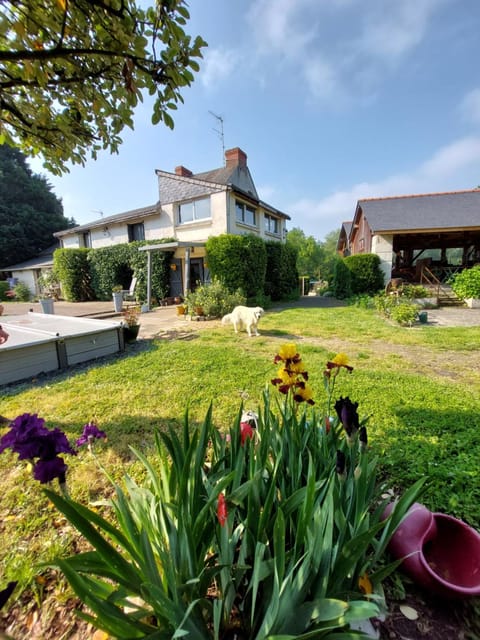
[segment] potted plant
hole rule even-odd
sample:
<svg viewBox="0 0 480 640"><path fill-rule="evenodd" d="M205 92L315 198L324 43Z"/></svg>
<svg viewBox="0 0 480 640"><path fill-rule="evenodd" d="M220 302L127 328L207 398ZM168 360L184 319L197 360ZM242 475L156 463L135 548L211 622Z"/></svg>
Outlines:
<svg viewBox="0 0 480 640"><path fill-rule="evenodd" d="M121 285L115 285L112 289L112 293L114 305L115 312L120 313L123 308L123 289Z"/></svg>
<svg viewBox="0 0 480 640"><path fill-rule="evenodd" d="M130 343L135 342L136 338L137 339L140 327L139 320L140 308L137 306L132 306L123 311L124 326L123 326L125 342Z"/></svg>

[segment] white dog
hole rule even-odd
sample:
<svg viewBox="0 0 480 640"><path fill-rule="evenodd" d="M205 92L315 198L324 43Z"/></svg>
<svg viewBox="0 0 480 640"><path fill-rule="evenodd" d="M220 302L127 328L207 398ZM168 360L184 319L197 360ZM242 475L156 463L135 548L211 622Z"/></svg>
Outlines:
<svg viewBox="0 0 480 640"><path fill-rule="evenodd" d="M232 323L236 334L239 330L243 328L248 332L249 337L260 335L258 331L258 322L260 318L264 313L263 308L259 307L252 308L244 306L236 306L230 314L225 315L222 319L222 324Z"/></svg>

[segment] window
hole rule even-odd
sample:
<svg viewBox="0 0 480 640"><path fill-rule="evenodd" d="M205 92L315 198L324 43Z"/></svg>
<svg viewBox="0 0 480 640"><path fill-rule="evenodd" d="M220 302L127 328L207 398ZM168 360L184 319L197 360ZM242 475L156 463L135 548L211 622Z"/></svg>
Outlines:
<svg viewBox="0 0 480 640"><path fill-rule="evenodd" d="M209 197L179 204L179 224L184 223L191 222L212 217L211 216L210 205L210 198Z"/></svg>
<svg viewBox="0 0 480 640"><path fill-rule="evenodd" d="M236 221L253 226L257 225L256 224L256 212L254 208L243 203L236 200Z"/></svg>
<svg viewBox="0 0 480 640"><path fill-rule="evenodd" d="M141 241L145 240L144 225L143 223L139 223L135 224L128 224L128 241L130 242L137 241Z"/></svg>
<svg viewBox="0 0 480 640"><path fill-rule="evenodd" d="M265 214L265 230L270 233L275 234L279 234L280 232L280 223L279 219L267 214Z"/></svg>
<svg viewBox="0 0 480 640"><path fill-rule="evenodd" d="M87 248L91 248L92 247L91 240L91 236L90 231L83 233L82 236L83 247Z"/></svg>

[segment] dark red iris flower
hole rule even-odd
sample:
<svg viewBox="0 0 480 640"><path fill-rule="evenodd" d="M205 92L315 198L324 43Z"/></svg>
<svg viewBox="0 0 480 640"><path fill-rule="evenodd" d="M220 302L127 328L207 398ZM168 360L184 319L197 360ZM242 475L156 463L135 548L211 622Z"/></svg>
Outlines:
<svg viewBox="0 0 480 640"><path fill-rule="evenodd" d="M359 428L359 417L357 412L358 402L353 403L348 397L345 398L341 397L334 405L339 419L343 426L348 436L351 437Z"/></svg>

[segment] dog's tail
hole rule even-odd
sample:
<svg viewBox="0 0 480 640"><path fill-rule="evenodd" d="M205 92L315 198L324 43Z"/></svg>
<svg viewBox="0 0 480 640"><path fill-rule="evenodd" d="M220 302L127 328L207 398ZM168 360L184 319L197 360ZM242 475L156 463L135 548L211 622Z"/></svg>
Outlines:
<svg viewBox="0 0 480 640"><path fill-rule="evenodd" d="M232 314L227 314L222 317L222 324L226 324L231 323L232 320L231 317Z"/></svg>

